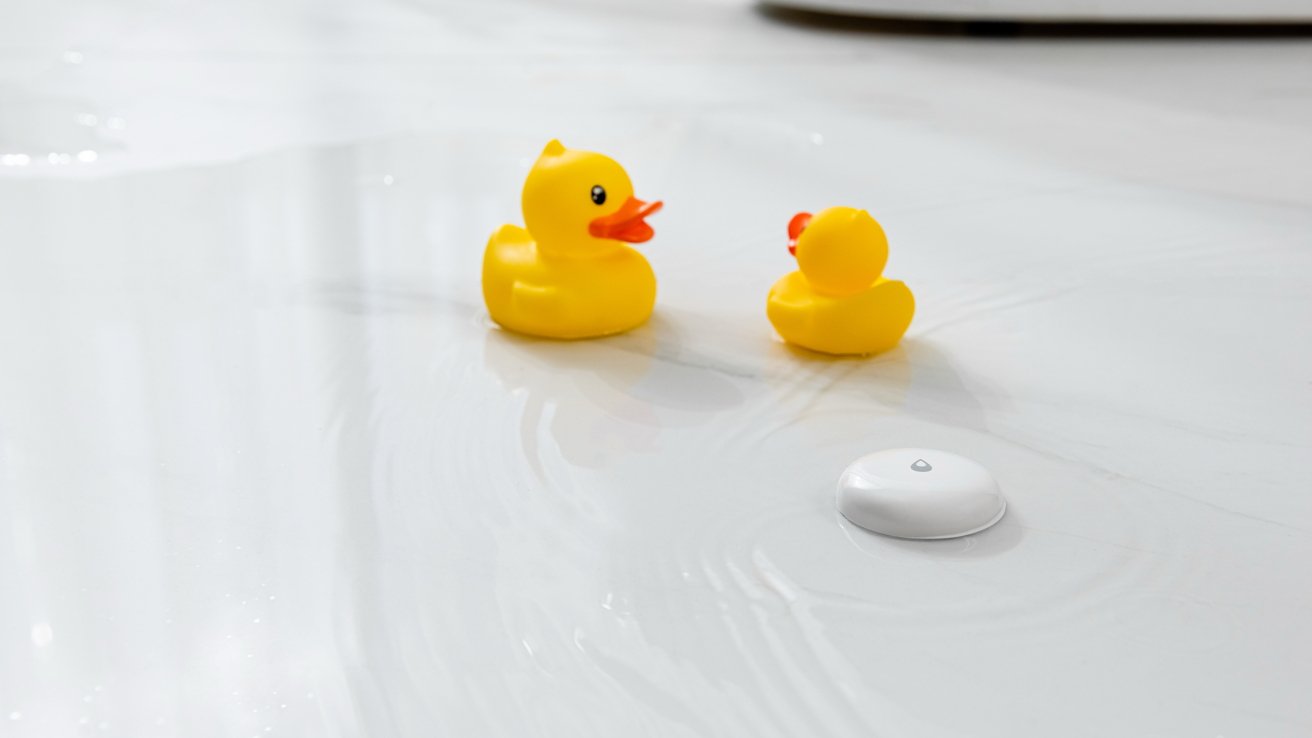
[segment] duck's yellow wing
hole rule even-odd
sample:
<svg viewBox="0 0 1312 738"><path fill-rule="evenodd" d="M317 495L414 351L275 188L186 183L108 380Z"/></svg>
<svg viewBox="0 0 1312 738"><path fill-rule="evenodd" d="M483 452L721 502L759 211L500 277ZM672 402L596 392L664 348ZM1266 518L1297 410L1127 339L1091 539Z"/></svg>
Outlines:
<svg viewBox="0 0 1312 738"><path fill-rule="evenodd" d="M538 271L536 247L530 235L524 228L512 225L502 225L489 238L483 261L482 285L485 302L491 317L498 323L513 330L530 332L537 319L545 318L549 320L557 305L550 288L533 282Z"/></svg>
<svg viewBox="0 0 1312 738"><path fill-rule="evenodd" d="M864 355L884 351L896 345L909 326L914 312L914 298L908 287L901 281L880 278L869 288L854 295L837 297L816 293L800 272L793 272L777 282L771 291L767 305L767 315L781 337L790 343L824 353L839 355Z"/></svg>
<svg viewBox="0 0 1312 738"><path fill-rule="evenodd" d="M646 321L650 315L655 301L655 278L650 266L639 253L621 245L604 255L590 258L545 257L525 228L507 225L498 229L489 240L483 264L483 292L489 314L499 325L518 332L551 338L574 339L608 335L628 330Z"/></svg>

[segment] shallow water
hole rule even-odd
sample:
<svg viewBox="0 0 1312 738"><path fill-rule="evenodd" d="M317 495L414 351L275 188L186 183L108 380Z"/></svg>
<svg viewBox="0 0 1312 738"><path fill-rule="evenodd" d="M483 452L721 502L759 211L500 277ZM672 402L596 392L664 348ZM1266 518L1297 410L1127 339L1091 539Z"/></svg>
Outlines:
<svg viewBox="0 0 1312 738"><path fill-rule="evenodd" d="M620 12L589 2L518 6L236 4L228 11L154 9L127 2L104 9L34 5L0 29L0 144L31 159L0 171L0 736L731 736L1300 735L1312 728L1310 506L1312 206L1308 45L1298 41L1054 41L887 37L792 28L734 5L685 3ZM476 281L483 242L498 223L518 220L518 183L548 137L611 153L629 168L639 196L665 199L648 252L661 284L657 315L643 329L605 340L563 344L508 335L488 323ZM891 236L889 273L913 287L920 311L900 348L870 360L830 360L779 344L764 317L765 291L790 267L784 227L792 213L842 202L869 207ZM915 542L876 537L842 520L831 499L840 470L866 452L905 445L950 449L988 465L1010 502L998 526L962 540ZM46 152L95 149L95 161L51 162Z"/></svg>

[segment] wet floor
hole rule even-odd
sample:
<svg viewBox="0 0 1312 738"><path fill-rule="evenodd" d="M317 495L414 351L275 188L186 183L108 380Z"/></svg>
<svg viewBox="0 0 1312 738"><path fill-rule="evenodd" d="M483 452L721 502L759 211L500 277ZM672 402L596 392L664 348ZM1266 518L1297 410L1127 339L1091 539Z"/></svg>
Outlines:
<svg viewBox="0 0 1312 738"><path fill-rule="evenodd" d="M982 38L799 26L730 2L616 8L583 2L161 5L21 4L0 17L0 297L0 736L729 736L1304 735L1311 729L1312 489L1312 247L1311 43L1297 38ZM656 315L641 330L604 340L566 344L507 335L488 321L477 284L483 244L499 223L519 223L519 183L550 137L610 154L626 166L640 197L665 200L646 252L660 280ZM888 274L912 286L919 312L900 348L870 360L831 360L781 345L764 316L768 287L792 267L785 226L793 213L840 203L869 208L890 236ZM946 448L982 462L996 475L1010 506L998 526L964 539L920 543L879 537L847 524L832 504L837 475L857 456L887 447Z"/></svg>

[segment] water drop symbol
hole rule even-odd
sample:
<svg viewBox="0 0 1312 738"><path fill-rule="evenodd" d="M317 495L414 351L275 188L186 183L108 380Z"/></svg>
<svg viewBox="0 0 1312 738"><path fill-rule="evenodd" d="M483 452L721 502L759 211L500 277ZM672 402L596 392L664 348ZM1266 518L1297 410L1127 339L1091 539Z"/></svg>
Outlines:
<svg viewBox="0 0 1312 738"><path fill-rule="evenodd" d="M926 472L932 470L933 467L923 459L918 459L910 467L913 471L922 472Z"/></svg>

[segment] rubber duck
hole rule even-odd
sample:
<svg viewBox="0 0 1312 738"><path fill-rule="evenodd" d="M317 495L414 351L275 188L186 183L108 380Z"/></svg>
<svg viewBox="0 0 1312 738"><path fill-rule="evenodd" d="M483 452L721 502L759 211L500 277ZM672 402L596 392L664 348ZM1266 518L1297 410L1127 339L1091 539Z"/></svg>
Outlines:
<svg viewBox="0 0 1312 738"><path fill-rule="evenodd" d="M777 331L788 343L832 355L868 355L894 347L908 328L914 312L914 297L903 282L881 276L888 257L888 241L880 224L864 210L847 207L832 207L813 215L799 212L788 224L789 248L800 268L775 282L767 301L767 316Z"/></svg>
<svg viewBox="0 0 1312 738"><path fill-rule="evenodd" d="M656 278L645 257L625 244L647 242L655 234L644 218L662 208L662 202L645 202L634 197L629 175L615 160L601 154L565 148L558 140L551 140L529 172L521 194L525 228L504 224L491 235L485 252L482 277L484 299L492 320L511 331L543 337L573 339L603 336L623 332L645 323L653 310L656 292Z"/></svg>

